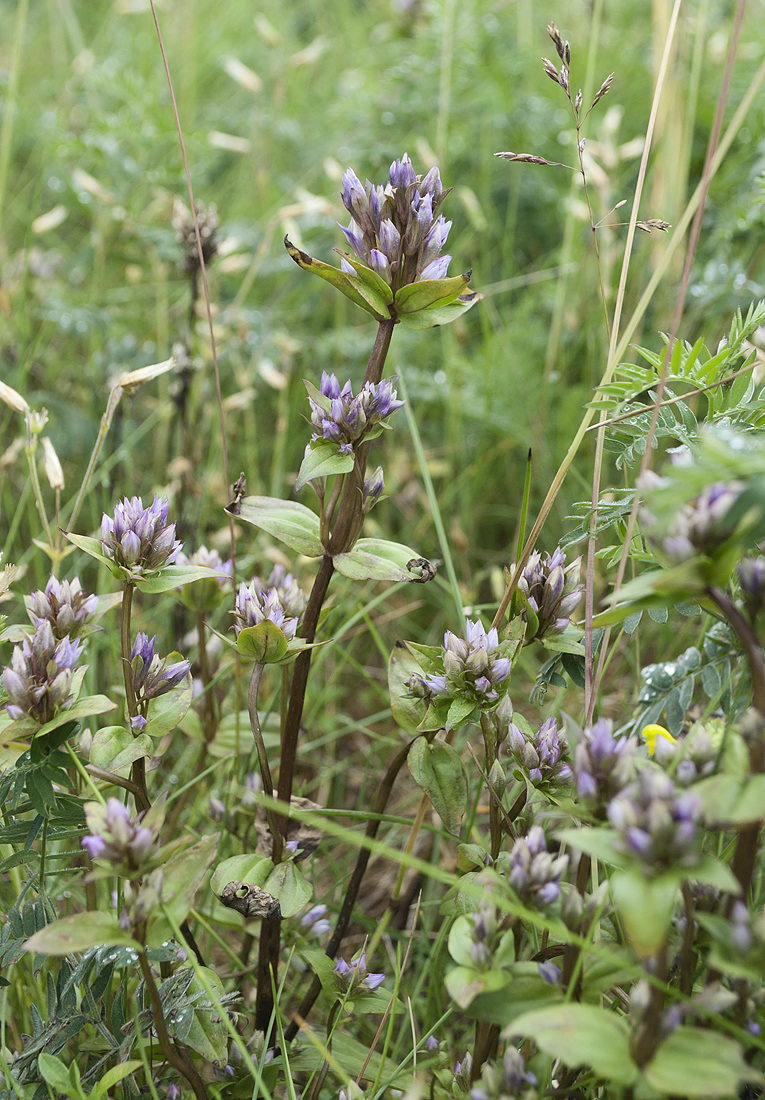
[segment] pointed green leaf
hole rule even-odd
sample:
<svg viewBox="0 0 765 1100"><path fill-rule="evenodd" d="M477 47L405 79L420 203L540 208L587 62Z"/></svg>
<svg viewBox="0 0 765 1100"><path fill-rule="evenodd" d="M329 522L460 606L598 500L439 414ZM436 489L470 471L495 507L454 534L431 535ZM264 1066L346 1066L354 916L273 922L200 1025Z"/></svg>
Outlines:
<svg viewBox="0 0 765 1100"><path fill-rule="evenodd" d="M25 951L47 955L61 956L103 945L115 945L131 947L136 950L141 950L140 945L126 932L121 928L116 914L95 911L76 914L54 922L34 934L24 945Z"/></svg>
<svg viewBox="0 0 765 1100"><path fill-rule="evenodd" d="M194 896L217 852L218 840L217 836L208 836L173 857L163 865L162 904L149 918L147 929L147 946L158 947L173 935L172 926L165 914L164 909L170 914L176 925L180 925L186 918L192 905Z"/></svg>
<svg viewBox="0 0 765 1100"><path fill-rule="evenodd" d="M351 552L336 555L333 560L336 570L350 579L357 580L369 579L393 582L419 580L420 574L419 570L409 570L406 563L418 557L417 553L410 548L400 544L379 539L359 539Z"/></svg>
<svg viewBox="0 0 765 1100"><path fill-rule="evenodd" d="M354 256L335 247L334 251L344 258L354 269L362 282L371 288L389 306L393 301L393 293L391 288L378 273Z"/></svg>
<svg viewBox="0 0 765 1100"><path fill-rule="evenodd" d="M449 304L456 299L467 289L471 272L458 276L434 280L421 280L402 287L395 295L395 309L397 317L430 308L437 303L444 305Z"/></svg>
<svg viewBox="0 0 765 1100"><path fill-rule="evenodd" d="M467 785L464 770L459 756L453 747L441 741L428 742L425 738L421 738L413 744L408 757L408 767L415 781L428 797L448 830L454 834L458 834L467 801Z"/></svg>
<svg viewBox="0 0 765 1100"><path fill-rule="evenodd" d="M125 571L115 564L113 560L104 554L100 539L92 537L78 535L73 533L66 533L66 538L77 547L106 566L115 577L120 580L124 580L127 575Z"/></svg>
<svg viewBox="0 0 765 1100"><path fill-rule="evenodd" d="M90 752L90 763L97 767L114 772L131 765L134 761L142 758L151 757L153 750L153 745L150 737L144 733L134 737L124 726L109 726L99 729L93 739Z"/></svg>
<svg viewBox="0 0 765 1100"><path fill-rule="evenodd" d="M674 904L678 889L678 879L676 874L664 874L651 879L647 878L636 868L625 872L617 872L611 879L612 894L626 933L633 947L641 958L647 958L654 954L666 940L674 909Z"/></svg>
<svg viewBox="0 0 765 1100"><path fill-rule="evenodd" d="M98 1097L108 1095L109 1090L131 1073L141 1068L142 1064L141 1060L131 1060L122 1062L108 1070L98 1082L93 1090L92 1097Z"/></svg>
<svg viewBox="0 0 765 1100"><path fill-rule="evenodd" d="M452 729L456 728L461 724L472 714L475 709L475 705L472 701L460 698L455 698L450 703L445 724L447 729Z"/></svg>
<svg viewBox="0 0 765 1100"><path fill-rule="evenodd" d="M147 710L147 724L143 732L151 737L160 738L178 726L185 716L191 705L193 694L193 683L190 671L184 678L168 692L150 701ZM167 658L169 665L183 658L179 653L170 653Z"/></svg>
<svg viewBox="0 0 765 1100"><path fill-rule="evenodd" d="M592 1068L597 1075L620 1085L629 1086L637 1079L638 1071L630 1056L629 1047L629 1033L626 1024L612 1012L590 1005L569 1003L524 1013L511 1024L503 1034L508 1037L529 1037L546 1053L571 1067L584 1066Z"/></svg>
<svg viewBox="0 0 765 1100"><path fill-rule="evenodd" d="M78 1100L83 1095L82 1090L74 1087L70 1076L69 1069L62 1060L55 1056L43 1052L38 1055L38 1066L42 1076L45 1081L55 1093L61 1094L74 1100Z"/></svg>
<svg viewBox="0 0 765 1100"><path fill-rule="evenodd" d="M315 478L340 475L348 473L353 470L355 460L353 454L341 454L340 445L328 441L312 443L301 464L295 487L299 491L304 485Z"/></svg>
<svg viewBox="0 0 765 1100"><path fill-rule="evenodd" d="M509 983L511 979L509 974L501 970L493 970L479 971L471 966L459 966L448 972L445 979L445 985L448 993L455 1002L463 1011L467 1009L477 996L487 993L495 993L505 988Z"/></svg>
<svg viewBox="0 0 765 1100"><path fill-rule="evenodd" d="M358 277L351 275L311 257L296 247L285 237L284 242L290 257L303 269L317 275L332 285L357 305L375 317L378 321L391 319L385 299Z"/></svg>
<svg viewBox="0 0 765 1100"><path fill-rule="evenodd" d="M148 576L134 578L135 587L140 591L147 594L159 594L181 587L186 584L201 580L209 580L214 578L223 581L230 581L230 575L222 570L214 570L204 566L180 565L167 565L157 572Z"/></svg>
<svg viewBox="0 0 765 1100"><path fill-rule="evenodd" d="M237 503L227 506L226 511L230 514L263 530L284 542L299 553L309 557L320 557L325 552L320 539L320 528L318 516L303 505L296 502L267 497L247 496Z"/></svg>
<svg viewBox="0 0 765 1100"><path fill-rule="evenodd" d="M460 296L457 300L441 307L438 303L430 307L411 314L404 314L397 319L404 329L417 331L441 325L449 324L466 312L474 305L483 298L481 294L471 291Z"/></svg>

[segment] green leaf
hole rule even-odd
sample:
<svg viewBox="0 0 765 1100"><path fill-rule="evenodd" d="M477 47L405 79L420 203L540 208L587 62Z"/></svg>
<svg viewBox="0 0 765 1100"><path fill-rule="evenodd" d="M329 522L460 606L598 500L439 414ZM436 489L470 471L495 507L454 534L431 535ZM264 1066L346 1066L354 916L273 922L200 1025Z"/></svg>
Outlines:
<svg viewBox="0 0 765 1100"><path fill-rule="evenodd" d="M413 313L404 314L397 319L403 328L416 331L451 323L463 314L484 297L480 294L473 291L469 291L459 296L457 300L446 305L436 304L426 309Z"/></svg>
<svg viewBox="0 0 765 1100"><path fill-rule="evenodd" d="M48 925L29 938L24 945L25 951L47 955L60 956L87 950L93 947L107 945L128 946L140 952L142 946L121 928L116 914L95 911L82 913L66 917Z"/></svg>
<svg viewBox="0 0 765 1100"><path fill-rule="evenodd" d="M93 739L90 751L90 763L97 767L114 772L131 765L135 760L151 756L153 749L151 738L144 733L134 737L124 726L107 726L98 730Z"/></svg>
<svg viewBox="0 0 765 1100"><path fill-rule="evenodd" d="M512 969L512 984L499 991L480 994L473 1000L466 1011L469 1017L502 1027L508 1025L525 1013L538 1010L561 1002L563 992L539 977L537 964L516 964ZM530 965L533 969L533 974L524 970Z"/></svg>
<svg viewBox="0 0 765 1100"><path fill-rule="evenodd" d="M167 910L176 925L180 925L188 915L194 896L217 852L218 840L217 836L208 836L170 859L163 867L162 904L149 918L147 929L147 944L151 947L158 947L173 935L172 926L163 910Z"/></svg>
<svg viewBox="0 0 765 1100"><path fill-rule="evenodd" d="M467 784L461 760L454 748L442 741L429 742L423 737L413 744L408 756L408 767L415 781L428 797L448 830L454 834L458 833L465 810L467 797Z"/></svg>
<svg viewBox="0 0 765 1100"><path fill-rule="evenodd" d="M313 948L300 952L301 957L305 959L318 977L324 993L330 1004L337 1000L338 992L334 969L334 961L328 957L324 951L319 948Z"/></svg>
<svg viewBox="0 0 765 1100"><path fill-rule="evenodd" d="M128 577L127 572L115 564L113 560L104 554L100 539L71 533L66 533L67 540L107 567L116 578L123 581Z"/></svg>
<svg viewBox="0 0 765 1100"><path fill-rule="evenodd" d="M475 709L475 704L469 700L457 698L452 700L449 706L445 724L447 729L452 729L457 727L469 717Z"/></svg>
<svg viewBox="0 0 765 1100"><path fill-rule="evenodd" d="M738 1044L725 1035L705 1029L682 1026L673 1031L658 1048L652 1060L644 1067L643 1074L650 1087L663 1094L694 1098L727 1098L737 1096L741 1083L748 1081L762 1083L763 1077L747 1065Z"/></svg>
<svg viewBox="0 0 765 1100"><path fill-rule="evenodd" d="M147 594L158 594L173 590L186 584L201 580L208 580L212 577L225 581L231 581L230 575L226 572L209 569L211 567L186 565L169 565L164 567L159 571L148 576L132 578L136 588L140 591Z"/></svg>
<svg viewBox="0 0 765 1100"><path fill-rule="evenodd" d="M168 692L156 698L150 700L147 710L147 724L143 732L148 736L159 738L177 727L183 719L190 707L193 696L193 683L190 671L184 678ZM179 653L171 653L167 659L169 664L182 659Z"/></svg>
<svg viewBox="0 0 765 1100"><path fill-rule="evenodd" d="M108 1070L96 1084L91 1096L95 1097L99 1097L109 1094L107 1092L131 1073L141 1068L142 1064L141 1060L130 1060L122 1062Z"/></svg>
<svg viewBox="0 0 765 1100"><path fill-rule="evenodd" d="M368 538L359 540L350 552L337 555L333 558L335 568L343 575L353 580L363 580L370 579L393 582L419 580L420 575L419 570L410 570L407 566L408 562L419 557L417 552L406 546L385 540Z"/></svg>
<svg viewBox="0 0 765 1100"><path fill-rule="evenodd" d="M473 967L471 948L475 942L474 931L476 927L471 917L459 916L453 923L449 933L448 942L448 950L451 957L458 965L465 967Z"/></svg>
<svg viewBox="0 0 765 1100"><path fill-rule="evenodd" d="M207 1061L223 1066L226 1062L228 1046L228 1031L217 1007L213 1004L208 1008L195 1008L192 1024L184 1035L183 1042ZM206 967L201 967L207 984L211 988L219 1001L225 994L221 980L216 972ZM209 995L199 977L195 974L188 987L188 994L200 994L199 1000L203 1002L209 1000Z"/></svg>
<svg viewBox="0 0 765 1100"><path fill-rule="evenodd" d="M503 989L509 984L511 979L509 973L499 970L479 971L472 967L464 966L459 966L448 972L445 979L445 985L448 993L458 1006L463 1010L467 1009L477 996L488 993L495 993Z"/></svg>
<svg viewBox="0 0 765 1100"><path fill-rule="evenodd" d="M278 899L283 917L287 918L296 915L310 900L314 891L311 884L307 882L299 868L294 862L290 861L275 865L262 886L265 891Z"/></svg>
<svg viewBox="0 0 765 1100"><path fill-rule="evenodd" d="M701 856L699 864L688 873L688 878L692 881L715 887L721 891L735 895L740 894L740 885L730 867L710 855Z"/></svg>
<svg viewBox="0 0 765 1100"><path fill-rule="evenodd" d="M612 895L630 943L641 958L647 958L654 954L666 940L672 918L678 887L678 876L674 873L661 875L651 879L647 878L636 868L614 874L611 879Z"/></svg>
<svg viewBox="0 0 765 1100"><path fill-rule="evenodd" d="M396 642L391 653L388 665L388 681L392 714L394 719L400 728L412 736L416 734L419 723L423 720L427 711L427 705L424 700L414 697L406 685L410 677L421 674L421 667L404 643Z"/></svg>
<svg viewBox="0 0 765 1100"><path fill-rule="evenodd" d="M104 713L115 708L116 704L103 695L93 695L77 700L69 709L60 711L52 720L41 726L28 719L20 719L9 723L2 731L3 742L9 742L16 738L43 738L50 733L69 723L75 723L81 718ZM73 727L70 737L76 731Z"/></svg>
<svg viewBox="0 0 765 1100"><path fill-rule="evenodd" d="M467 289L471 272L450 278L422 280L404 286L395 294L395 312L398 317L430 308L438 303L442 306L449 304L460 296Z"/></svg>
<svg viewBox="0 0 765 1100"><path fill-rule="evenodd" d="M284 243L291 258L303 269L311 272L331 284L357 305L380 321L391 319L385 299L357 276L351 275L311 257L293 245L285 235Z"/></svg>
<svg viewBox="0 0 765 1100"><path fill-rule="evenodd" d="M693 787L700 797L706 820L711 823L737 825L753 824L765 819L765 775L756 775L741 783L734 775L720 774L703 779Z"/></svg>
<svg viewBox="0 0 765 1100"><path fill-rule="evenodd" d="M377 293L388 306L393 302L393 293L391 288L379 274L352 255L336 248L333 250L340 255L353 267L360 279L364 283Z"/></svg>
<svg viewBox="0 0 765 1100"><path fill-rule="evenodd" d="M274 865L270 858L259 854L251 854L235 856L224 860L217 865L211 879L210 885L213 893L220 896L224 887L231 881L240 881L262 887Z"/></svg>
<svg viewBox="0 0 765 1100"><path fill-rule="evenodd" d="M353 454L341 454L340 445L329 441L320 441L311 444L301 464L295 487L298 491L308 482L316 478L345 474L353 471L355 460Z"/></svg>
<svg viewBox="0 0 765 1100"><path fill-rule="evenodd" d="M68 1067L58 1057L43 1052L38 1055L38 1066L42 1076L54 1093L58 1093L71 1098L71 1100L79 1100L83 1095L82 1089L74 1086Z"/></svg>
<svg viewBox="0 0 765 1100"><path fill-rule="evenodd" d="M572 1067L583 1065L592 1068L597 1075L619 1085L629 1086L637 1079L638 1071L629 1054L629 1033L626 1024L612 1012L594 1006L568 1003L525 1013L516 1019L503 1034L508 1037L522 1036L531 1038L544 1052Z"/></svg>
<svg viewBox="0 0 765 1100"><path fill-rule="evenodd" d="M239 652L243 657L253 660L260 664L275 663L281 660L287 652L288 642L283 632L275 623L267 619L254 626L242 629L237 637L236 645Z"/></svg>
<svg viewBox="0 0 765 1100"><path fill-rule="evenodd" d="M306 507L296 502L267 497L250 496L244 498L238 503L229 505L226 510L230 514L263 530L284 542L294 550L308 557L320 557L325 552L320 539L320 527L318 517Z"/></svg>
<svg viewBox="0 0 765 1100"><path fill-rule="evenodd" d="M615 829L600 827L571 827L559 830L556 834L556 838L585 853L597 859L618 867L625 866L625 857L616 849L615 844L618 835Z"/></svg>

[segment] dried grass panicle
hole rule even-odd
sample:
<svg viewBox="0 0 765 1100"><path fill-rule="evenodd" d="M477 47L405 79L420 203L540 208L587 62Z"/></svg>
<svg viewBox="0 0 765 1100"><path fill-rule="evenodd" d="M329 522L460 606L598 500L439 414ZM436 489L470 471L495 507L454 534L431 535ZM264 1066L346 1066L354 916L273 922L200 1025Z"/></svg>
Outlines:
<svg viewBox="0 0 765 1100"><path fill-rule="evenodd" d="M565 50L569 43L565 43L555 22L548 25L547 30L548 34L556 48L559 58L563 61L565 61Z"/></svg>
<svg viewBox="0 0 765 1100"><path fill-rule="evenodd" d="M660 219L647 219L645 220L637 221L636 224L637 228L649 233L655 230L666 233L672 224Z"/></svg>
<svg viewBox="0 0 765 1100"><path fill-rule="evenodd" d="M600 100L608 93L614 76L614 72L611 72L603 82L594 99L592 104L591 109L595 107Z"/></svg>
<svg viewBox="0 0 765 1100"><path fill-rule="evenodd" d="M516 153L508 151L494 153L494 155L501 159L506 159L524 163L542 165L556 165L557 162L550 161L540 156L527 153Z"/></svg>
<svg viewBox="0 0 765 1100"><path fill-rule="evenodd" d="M545 70L547 74L556 84L560 84L560 80L557 68L549 59L543 57L542 59Z"/></svg>

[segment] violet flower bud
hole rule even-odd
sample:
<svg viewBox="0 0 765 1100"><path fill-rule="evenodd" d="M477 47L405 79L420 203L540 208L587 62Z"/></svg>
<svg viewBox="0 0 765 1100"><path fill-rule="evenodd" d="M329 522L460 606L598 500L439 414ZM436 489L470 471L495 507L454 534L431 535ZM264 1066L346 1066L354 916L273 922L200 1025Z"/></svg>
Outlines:
<svg viewBox="0 0 765 1100"><path fill-rule="evenodd" d="M101 526L101 542L103 553L126 572L129 579L151 575L176 561L181 550L182 543L175 539L175 523L167 524L169 504L167 499L155 496L153 503L145 509L140 497L125 498L116 505L113 519L104 514Z"/></svg>

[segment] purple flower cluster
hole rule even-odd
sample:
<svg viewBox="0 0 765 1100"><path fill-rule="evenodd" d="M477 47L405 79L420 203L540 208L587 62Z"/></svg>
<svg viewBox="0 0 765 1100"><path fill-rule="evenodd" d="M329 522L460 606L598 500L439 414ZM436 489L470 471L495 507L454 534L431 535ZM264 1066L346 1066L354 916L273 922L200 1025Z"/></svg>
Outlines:
<svg viewBox="0 0 765 1100"><path fill-rule="evenodd" d="M570 624L571 616L581 599L582 589L579 583L581 563L580 557L566 566L566 554L558 547L552 556L534 551L522 572L517 588L528 603L528 608L522 612L522 617L529 625L530 629L527 633L526 642L543 638L546 634L559 634Z"/></svg>
<svg viewBox="0 0 765 1100"><path fill-rule="evenodd" d="M527 904L533 904L540 908L545 908L551 905L558 899L560 891L559 882L568 868L569 858L565 855L556 857L547 850L545 837L541 826L532 826L527 836L516 839L509 854L502 854L497 862L498 869L506 872L508 881L520 900Z"/></svg>
<svg viewBox="0 0 765 1100"><path fill-rule="evenodd" d="M328 400L322 404L310 397L311 413L312 441L327 441L339 444L340 454L352 454L356 445L385 419L405 404L398 399L391 380L382 379L378 384L366 383L358 395L354 397L350 380L341 388L335 373L322 372L320 392Z"/></svg>
<svg viewBox="0 0 765 1100"><path fill-rule="evenodd" d="M167 524L169 501L156 495L151 505L145 509L140 497L125 498L116 505L113 519L104 514L101 526L101 543L104 554L129 573L131 577L138 577L154 573L176 561L181 551L182 543L175 538L175 523Z"/></svg>
<svg viewBox="0 0 765 1100"><path fill-rule="evenodd" d="M564 732L558 729L556 717L551 717L534 733L529 738L514 724L510 724L508 732L508 748L532 785L536 787L555 787L569 783L573 774L572 769L567 759L568 745Z"/></svg>
<svg viewBox="0 0 765 1100"><path fill-rule="evenodd" d="M434 696L462 697L483 705L491 705L500 699L499 686L508 679L511 669L511 661L500 652L497 628L492 628L487 632L480 621L466 620L465 640L448 631L444 636L443 674L430 674L423 677L414 677L409 686L415 694L422 693Z"/></svg>
<svg viewBox="0 0 765 1100"><path fill-rule="evenodd" d="M282 603L277 589L271 588L264 590L259 579L255 578L249 586L242 582L237 593L234 612L234 629L237 636L243 629L255 626L266 620L275 624L282 632L288 641L295 637L299 619L295 615L289 616ZM295 604L293 599L291 609L294 609Z"/></svg>
<svg viewBox="0 0 765 1100"><path fill-rule="evenodd" d="M29 718L41 726L52 720L58 712L69 708L74 701L73 686L74 667L82 652L83 642L72 641L67 635L57 642L49 618L40 619L32 637L26 636L21 644L14 647L10 666L4 669L2 677L3 685L10 702L5 708L13 720Z"/></svg>
<svg viewBox="0 0 765 1100"><path fill-rule="evenodd" d="M169 692L180 683L190 671L190 661L184 660L169 665L155 653L156 635L150 639L145 633L139 632L133 645L131 653L131 665L132 683L137 703L144 713L149 701ZM145 713L137 718L130 719L134 730L139 731L146 726Z"/></svg>
<svg viewBox="0 0 765 1100"><path fill-rule="evenodd" d="M362 952L358 959L352 960L350 964L340 957L334 967L334 973L338 976L341 989L344 993L350 996L355 996L372 993L381 985L385 978L383 973L367 972L365 952Z"/></svg>
<svg viewBox="0 0 765 1100"><path fill-rule="evenodd" d="M756 557L744 557L740 562L737 568L738 578L744 601L744 606L751 622L754 623L758 615L765 607L765 557L760 556Z"/></svg>
<svg viewBox="0 0 765 1100"><path fill-rule="evenodd" d="M577 795L587 804L602 807L620 792L633 778L635 766L635 742L627 738L616 739L612 733L613 724L611 720L601 718L591 727L585 728L582 739L576 746L574 761L574 771Z"/></svg>
<svg viewBox="0 0 765 1100"><path fill-rule="evenodd" d="M275 564L267 582L263 582L259 577L252 577L251 584L262 599L268 594L269 590L275 593L286 617L300 620L306 605L305 596L296 578L280 564Z"/></svg>
<svg viewBox="0 0 765 1100"><path fill-rule="evenodd" d="M328 907L324 904L320 903L310 908L302 917L300 921L300 930L305 937L319 939L323 935L331 930L332 926L330 920L327 919Z"/></svg>
<svg viewBox="0 0 765 1100"><path fill-rule="evenodd" d="M470 1092L470 1100L520 1100L521 1097L537 1095L536 1089L529 1094L528 1087L534 1088L538 1082L534 1074L526 1070L524 1060L520 1052L512 1046L508 1046L504 1054L501 1071L493 1063L488 1063L483 1066L480 1082Z"/></svg>
<svg viewBox="0 0 765 1100"><path fill-rule="evenodd" d="M81 844L93 859L109 860L120 872L132 877L153 853L155 838L153 831L141 825L139 819L132 817L127 808L116 797L110 797L105 805L91 802L85 805L86 821L91 835L83 838Z"/></svg>
<svg viewBox="0 0 765 1100"><path fill-rule="evenodd" d="M58 641L65 637L76 638L97 612L98 604L97 596L84 594L77 576L71 581L59 582L56 577L51 576L44 590L35 590L29 599L27 606L28 615L34 627L38 627L43 620L47 620L50 624L54 636Z"/></svg>
<svg viewBox="0 0 765 1100"><path fill-rule="evenodd" d="M417 176L408 154L390 165L389 180L385 186L373 185L368 179L364 186L350 168L344 173L342 200L352 219L348 227L341 227L355 255L389 284L394 291L416 281L446 278L451 257L447 254L441 255L452 225L437 212L450 189L443 190L438 169L434 167L423 177ZM343 259L342 270L354 274L354 268Z"/></svg>
<svg viewBox="0 0 765 1100"><path fill-rule="evenodd" d="M678 793L672 780L658 768L647 766L641 770L636 780L611 801L608 807L608 817L620 836L617 843L621 851L639 861L646 872L653 873L675 866L692 867L698 858L699 832L697 827L701 814L701 801L694 792L687 790Z"/></svg>
<svg viewBox="0 0 765 1100"><path fill-rule="evenodd" d="M697 555L713 556L733 533L733 528L723 522L727 514L741 493L743 486L740 482L719 482L706 487L691 503L685 506L674 519L667 535L663 541L663 549L671 559L679 561L686 560Z"/></svg>

